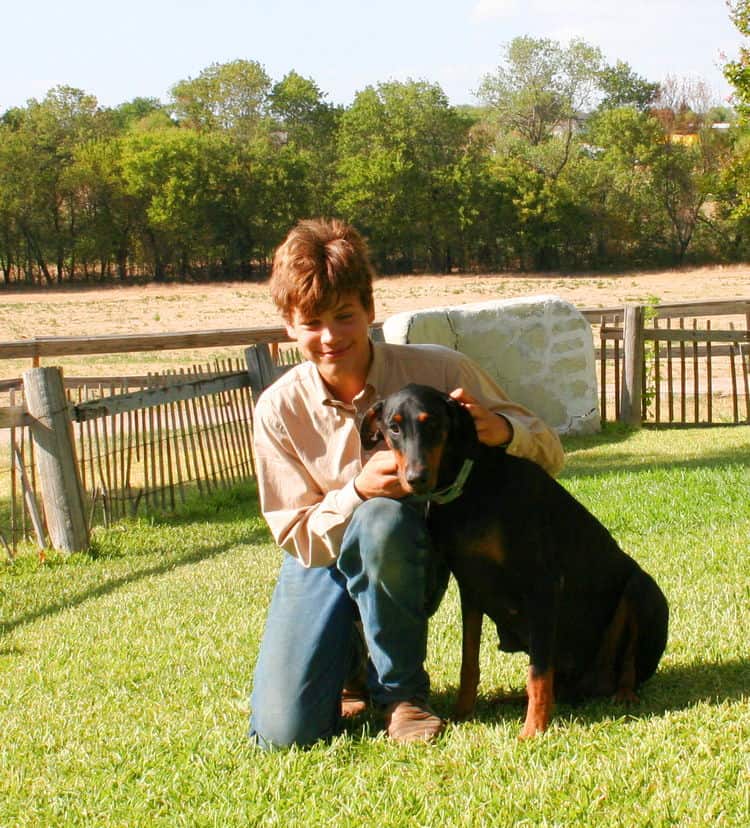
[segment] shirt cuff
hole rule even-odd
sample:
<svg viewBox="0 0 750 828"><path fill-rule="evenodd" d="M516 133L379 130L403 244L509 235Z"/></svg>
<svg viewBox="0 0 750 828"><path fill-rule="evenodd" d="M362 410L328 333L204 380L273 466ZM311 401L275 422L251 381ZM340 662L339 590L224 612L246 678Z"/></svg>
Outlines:
<svg viewBox="0 0 750 828"><path fill-rule="evenodd" d="M504 417L510 425L512 432L511 440L501 446L509 453L518 456L528 456L530 443L532 442L531 437L528 431L522 423L510 416L503 414Z"/></svg>
<svg viewBox="0 0 750 828"><path fill-rule="evenodd" d="M353 477L345 486L338 490L335 497L335 506L336 512L348 519L354 512L357 507L361 505L364 501L357 492L354 483Z"/></svg>

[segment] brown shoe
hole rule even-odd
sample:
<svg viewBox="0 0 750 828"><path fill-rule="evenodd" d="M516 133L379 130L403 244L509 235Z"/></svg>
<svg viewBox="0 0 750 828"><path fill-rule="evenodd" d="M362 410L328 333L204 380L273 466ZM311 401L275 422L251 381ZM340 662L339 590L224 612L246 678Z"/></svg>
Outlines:
<svg viewBox="0 0 750 828"><path fill-rule="evenodd" d="M429 706L426 701L420 698L395 702L387 707L385 713L385 722L388 736L397 742L404 743L434 740L444 729L445 723Z"/></svg>
<svg viewBox="0 0 750 828"><path fill-rule="evenodd" d="M358 684L350 686L345 686L341 695L341 708L340 713L341 717L347 719L356 717L364 713L368 706L369 702L369 694L365 686Z"/></svg>

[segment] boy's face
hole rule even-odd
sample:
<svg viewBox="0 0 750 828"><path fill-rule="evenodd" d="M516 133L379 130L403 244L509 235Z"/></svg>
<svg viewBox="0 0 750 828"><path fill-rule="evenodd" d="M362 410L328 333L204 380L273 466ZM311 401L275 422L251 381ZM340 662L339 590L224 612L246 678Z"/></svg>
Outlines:
<svg viewBox="0 0 750 828"><path fill-rule="evenodd" d="M335 390L356 380L364 383L369 365L370 356L369 341L369 326L374 318L374 309L365 309L357 292L340 295L332 306L309 315L302 313L296 308L291 319L286 325L288 336L296 341L303 356L314 363L324 381Z"/></svg>

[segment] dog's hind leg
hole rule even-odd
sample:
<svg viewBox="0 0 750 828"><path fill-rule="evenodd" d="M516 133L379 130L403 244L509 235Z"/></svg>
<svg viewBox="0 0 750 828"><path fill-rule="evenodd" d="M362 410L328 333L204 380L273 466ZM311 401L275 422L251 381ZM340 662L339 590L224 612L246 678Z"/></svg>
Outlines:
<svg viewBox="0 0 750 828"><path fill-rule="evenodd" d="M668 614L668 606L660 589L649 575L639 569L627 582L611 620L604 633L594 664L577 685L577 692L583 696L613 696L617 702L637 702L636 688L653 674L666 645Z"/></svg>
<svg viewBox="0 0 750 828"><path fill-rule="evenodd" d="M637 629L637 643L634 656L635 678L636 684L640 685L653 675L666 648L668 633L669 607L665 596L653 578L643 570L632 577L625 590L636 619Z"/></svg>
<svg viewBox="0 0 750 828"><path fill-rule="evenodd" d="M625 702L639 701L635 689L654 673L666 646L668 623L668 607L665 597L652 577L640 569L628 580L619 606L624 607L624 639L620 644L620 660L614 697L616 701Z"/></svg>
<svg viewBox="0 0 750 828"><path fill-rule="evenodd" d="M570 695L575 698L610 696L616 693L620 684L619 675L620 654L623 650L623 640L628 634L630 623L630 609L626 597L622 594L611 619L604 631L594 662L579 680L573 683Z"/></svg>
<svg viewBox="0 0 750 828"><path fill-rule="evenodd" d="M621 601L621 605L625 606L625 619L624 624L625 642L615 689L614 700L621 703L637 703L639 699L635 691L637 686L636 663L636 656L638 637L638 624L636 615L626 594Z"/></svg>
<svg viewBox="0 0 750 828"><path fill-rule="evenodd" d="M479 663L479 653L481 637L483 613L467 600L464 591L461 589L462 627L462 660L458 696L454 710L454 718L463 719L470 717L475 707L480 674Z"/></svg>

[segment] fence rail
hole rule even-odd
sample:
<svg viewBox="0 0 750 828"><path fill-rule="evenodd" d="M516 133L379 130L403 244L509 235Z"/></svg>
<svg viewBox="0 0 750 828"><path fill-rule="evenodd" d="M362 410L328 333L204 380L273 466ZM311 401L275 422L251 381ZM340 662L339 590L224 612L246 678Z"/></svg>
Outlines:
<svg viewBox="0 0 750 828"><path fill-rule="evenodd" d="M25 358L36 360L46 357L81 355L92 355L217 347L244 346L259 343L272 343L284 341L288 338L284 327L221 329L206 331L177 332L173 333L80 337L39 337L26 340L0 343L0 359Z"/></svg>

